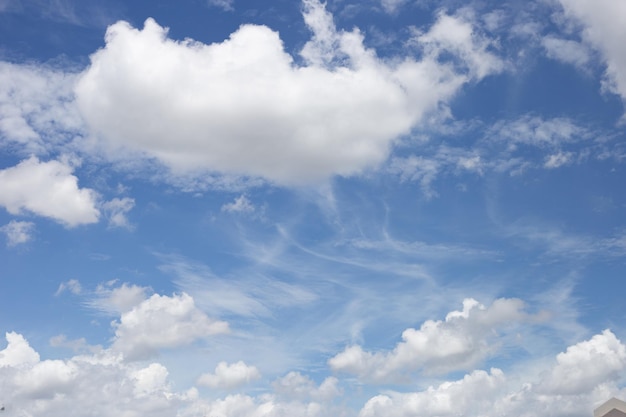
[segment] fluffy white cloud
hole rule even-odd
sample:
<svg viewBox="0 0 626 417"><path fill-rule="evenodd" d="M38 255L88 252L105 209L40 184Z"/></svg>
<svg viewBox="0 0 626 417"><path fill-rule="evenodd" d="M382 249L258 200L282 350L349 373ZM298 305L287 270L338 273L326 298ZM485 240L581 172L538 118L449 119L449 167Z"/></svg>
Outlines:
<svg viewBox="0 0 626 417"><path fill-rule="evenodd" d="M7 333L7 347L0 352L0 394L9 415L64 417L81 417L87 408L91 415L101 417L179 416L188 417L203 415L221 417L302 417L355 416L354 412L340 405L333 405L342 394L337 377L328 377L318 385L311 378L298 372L291 372L273 382L270 390L257 395L231 395L221 398L202 398L194 387L179 392L173 391L168 369L160 363L125 362L123 356L110 349L102 349L63 360L53 359L40 360L39 354L18 333ZM506 373L498 369L474 370L456 380L438 382L423 390L401 393L388 390L369 399L362 407L358 417L402 417L411 415L449 417L461 415L470 417L507 416L588 417L595 406L613 396L624 396L626 391L617 387L626 366L626 346L607 330L572 346L556 356L555 364L547 367L544 361ZM449 313L449 320L470 316L467 310ZM214 375L229 373L239 366L224 365L225 372L216 371ZM253 367L244 366L248 371Z"/></svg>
<svg viewBox="0 0 626 417"><path fill-rule="evenodd" d="M277 33L264 26L244 25L223 42L207 45L189 40L177 42L167 38L167 31L149 18L141 31L121 21L108 28L105 48L92 55L90 67L82 74L75 90L80 110L92 131L100 138L110 155L128 154L128 149L159 160L178 173L199 170L219 171L228 174L260 176L285 184L317 181L334 174L351 175L385 161L393 140L408 133L424 115L452 97L463 84L499 70L499 60L488 51L489 42L474 33L472 25L459 17L440 15L433 28L416 39L418 46L429 51L420 62L410 58L386 61L377 58L374 51L365 48L360 31L343 32L335 29L331 16L317 0L305 0L303 18L314 34L301 51L305 63L299 66L285 50ZM444 52L456 57L456 65L439 58Z"/></svg>
<svg viewBox="0 0 626 417"><path fill-rule="evenodd" d="M7 343L7 347L0 352L0 367L5 366L9 366L16 367L16 366L32 364L39 362L39 354L33 349L30 346L23 336L14 332L7 332L5 336Z"/></svg>
<svg viewBox="0 0 626 417"><path fill-rule="evenodd" d="M27 210L38 215L51 218L69 227L97 222L100 214L96 206L97 195L92 189L78 188L78 180L76 176L72 175L73 169L68 163L54 160L46 162L41 162L33 156L15 166L0 171L0 205L4 206L11 214L17 215Z"/></svg>
<svg viewBox="0 0 626 417"><path fill-rule="evenodd" d="M159 391L164 392L168 391L167 379L168 377L168 370L162 365L158 363L153 363L145 368L132 372L132 376L135 383L134 391L136 396L140 397L144 397Z"/></svg>
<svg viewBox="0 0 626 417"><path fill-rule="evenodd" d="M73 363L59 360L45 360L37 363L16 375L14 381L17 387L19 394L33 399L48 398L53 398L56 394L65 392L71 387L72 383L77 377L78 369Z"/></svg>
<svg viewBox="0 0 626 417"><path fill-rule="evenodd" d="M401 417L413 415L418 415L424 417L466 416L503 415L501 414L485 414L488 410L493 409L495 399L501 395L506 378L501 370L492 368L490 372L479 370L467 375L461 380L443 383L436 387L429 387L426 391L404 394L378 395L369 400L359 413L359 417Z"/></svg>
<svg viewBox="0 0 626 417"><path fill-rule="evenodd" d="M172 348L189 344L198 339L206 338L211 335L229 332L229 328L226 322L211 319L196 307L193 298L185 293L171 297L155 294L130 310L122 314L119 322L114 322L115 334L113 349L122 352L127 360L133 360L145 358L164 348Z"/></svg>
<svg viewBox="0 0 626 417"><path fill-rule="evenodd" d="M0 365L0 383L2 387L1 395L5 411L10 415L66 417L79 417L85 415L85 410L89 410L90 415L101 417L115 417L119 416L136 417L147 415L162 417L173 416L183 406L197 397L197 392L193 389L180 393L172 392L168 380L168 371L163 365L156 363L141 368L123 361L121 357L105 349L90 355L75 356L66 360L39 360L39 354L32 349L20 334L10 333L6 335L10 346L1 352L5 355L8 348L12 350L9 356L14 359ZM14 352L18 348L27 353L19 358Z"/></svg>
<svg viewBox="0 0 626 417"><path fill-rule="evenodd" d="M498 343L492 340L497 331L519 324L528 318L522 301L517 299L497 299L487 308L471 298L463 301L463 310L450 312L443 321L428 320L418 329L409 328L402 333L402 340L393 351L386 353L379 352L373 353L367 352L357 345L349 347L329 360L330 367L335 371L353 374L364 380L377 381L396 381L405 378L410 371L421 370L427 373L445 373L453 370L468 369L485 358L495 353L499 347Z"/></svg>
<svg viewBox="0 0 626 417"><path fill-rule="evenodd" d="M1 227L0 226L0 231L6 234L8 247L14 246L25 243L31 240L33 231L35 226L33 222L18 221L12 220L7 224Z"/></svg>
<svg viewBox="0 0 626 417"><path fill-rule="evenodd" d="M198 384L207 386L211 388L224 389L233 389L248 383L261 377L259 370L254 366L250 366L241 361L229 365L227 362L221 362L217 365L213 374L208 373L200 376L198 380Z"/></svg>
<svg viewBox="0 0 626 417"><path fill-rule="evenodd" d="M545 365L538 368L532 366L516 375L507 375L499 369L492 369L488 372L481 370L476 370L455 381L446 381L422 391L407 393L392 392L375 396L366 403L360 412L359 417L389 417L413 415L428 416L511 416L532 417L540 415L554 417L585 417L591 415L593 408L615 395L624 395L624 390L620 391L616 384L625 369L624 354L625 346L608 330L572 346L556 356L556 365L544 371Z"/></svg>
<svg viewBox="0 0 626 417"><path fill-rule="evenodd" d="M564 394L568 395L589 392L602 382L618 380L626 368L626 347L610 330L606 330L602 333L594 336L590 339L569 347L556 357L557 364L545 378L539 386L539 390L551 394Z"/></svg>
<svg viewBox="0 0 626 417"><path fill-rule="evenodd" d="M210 401L199 401L182 413L182 417L191 417L199 415L203 415L215 417L282 417L286 416L293 417L325 417L332 416L343 417L352 415L344 409L327 404L318 403L314 401L308 402L291 401L285 402L278 400L272 395L253 397L246 395L231 395L221 399Z"/></svg>
<svg viewBox="0 0 626 417"><path fill-rule="evenodd" d="M626 4L620 1L608 0L560 0L566 14L580 22L584 27L582 35L586 42L601 53L606 63L606 88L626 99L626 50L623 46L623 41L626 37L626 26L624 22L626 18Z"/></svg>

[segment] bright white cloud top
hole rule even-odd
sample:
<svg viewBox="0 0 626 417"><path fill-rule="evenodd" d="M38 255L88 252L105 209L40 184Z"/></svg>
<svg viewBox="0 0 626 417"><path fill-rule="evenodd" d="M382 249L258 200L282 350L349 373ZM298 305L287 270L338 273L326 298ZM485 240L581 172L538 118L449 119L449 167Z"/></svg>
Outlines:
<svg viewBox="0 0 626 417"><path fill-rule="evenodd" d="M122 21L108 28L105 47L91 56L91 64L76 85L77 102L81 113L94 133L103 139L112 152L137 151L160 160L175 171L204 170L263 177L282 184L305 183L336 175L351 175L379 165L386 159L393 141L410 132L425 114L451 99L461 86L501 69L501 62L487 50L488 41L473 34L472 25L460 18L442 14L430 30L414 40L427 51L421 61L407 58L397 62L385 62L363 44L363 37L359 31L337 31L330 15L318 1L304 1L304 19L313 34L300 53L304 62L298 63L285 50L279 34L264 26L243 25L224 42L207 45L190 40L179 42L167 38L167 30L149 18L141 31ZM451 63L442 63L437 59L443 53L455 55L463 69L459 73Z"/></svg>
<svg viewBox="0 0 626 417"><path fill-rule="evenodd" d="M50 5L0 0L0 236L0 406L6 416L308 417L507 416L585 417L611 396L626 398L626 329L624 318L626 134L623 121L626 92L625 5L617 0L431 2L403 0L264 2L245 0L182 2L66 0Z"/></svg>

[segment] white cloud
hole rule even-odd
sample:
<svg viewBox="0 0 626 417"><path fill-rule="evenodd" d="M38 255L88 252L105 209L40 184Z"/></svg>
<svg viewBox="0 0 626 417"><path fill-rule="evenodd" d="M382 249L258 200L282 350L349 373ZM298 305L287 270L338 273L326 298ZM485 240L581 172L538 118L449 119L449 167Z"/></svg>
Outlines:
<svg viewBox="0 0 626 417"><path fill-rule="evenodd" d="M79 281L74 279L72 279L65 282L62 282L55 293L55 297L60 295L66 291L68 291L75 295L79 295L82 291L82 287Z"/></svg>
<svg viewBox="0 0 626 417"><path fill-rule="evenodd" d="M135 383L134 392L137 397L144 397L157 392L166 392L170 389L167 384L168 370L162 365L158 363L153 363L146 367L133 372L131 374Z"/></svg>
<svg viewBox="0 0 626 417"><path fill-rule="evenodd" d="M418 181L424 194L428 198L436 197L437 193L432 188L432 183L436 178L439 172L442 167L440 162L435 159L430 159L426 157L412 155L408 157L398 157L391 160L388 169L390 173L398 175L402 181Z"/></svg>
<svg viewBox="0 0 626 417"><path fill-rule="evenodd" d="M12 220L7 224L1 227L0 228L0 232L6 233L7 241L7 246L11 247L26 243L31 240L33 231L35 227L34 223L30 222Z"/></svg>
<svg viewBox="0 0 626 417"><path fill-rule="evenodd" d="M308 0L304 3L304 19L314 34L301 52L306 64L299 66L285 50L277 33L264 26L244 25L223 42L207 45L189 40L177 42L167 38L167 31L149 18L141 31L121 21L108 28L105 48L92 55L92 64L81 76L75 91L82 115L111 156L128 155L128 150L160 160L179 174L207 170L227 174L261 176L285 185L319 181L332 175L352 175L379 164L386 159L394 139L409 133L427 111L436 110L441 103L451 99L463 84L500 70L499 60L488 51L489 42L474 33L471 24L458 17L440 15L433 28L415 41L430 52L422 61L410 59L384 61L377 58L374 51L365 48L359 31L336 31L330 14L316 0ZM460 66L438 60L443 49L465 64ZM446 29L452 29L454 36L446 36Z"/></svg>
<svg viewBox="0 0 626 417"><path fill-rule="evenodd" d="M626 26L624 22L626 18L626 5L623 1L605 0L560 0L567 16L575 19L581 23L584 28L582 34L584 41L601 53L606 63L606 88L626 99L626 50L623 46L623 41L626 37Z"/></svg>
<svg viewBox="0 0 626 417"><path fill-rule="evenodd" d="M506 375L502 370L493 368L488 372L476 369L457 381L445 381L436 386L431 386L422 391L406 393L391 392L372 397L362 409L358 417L391 417L413 415L428 417L459 416L516 416L531 417L541 415L556 417L584 417L589 415L594 407L611 397L624 395L624 390L619 389L617 384L625 367L625 346L608 330L572 346L556 356L556 365L546 370L544 364L517 369L517 374Z"/></svg>
<svg viewBox="0 0 626 417"><path fill-rule="evenodd" d="M341 394L338 384L338 379L334 377L328 377L318 386L315 382L308 377L303 375L298 372L289 372L287 375L274 381L272 385L275 391L280 396L292 400L307 400L312 399L316 401L328 401L336 397Z"/></svg>
<svg viewBox="0 0 626 417"><path fill-rule="evenodd" d="M427 33L421 34L417 37L417 42L423 46L426 53L436 57L443 53L452 54L460 60L460 64L468 69L476 79L480 79L490 74L497 73L504 69L504 64L502 60L488 50L493 47L493 42L489 39L478 34L472 24L463 17L456 17L440 13L437 20Z"/></svg>
<svg viewBox="0 0 626 417"><path fill-rule="evenodd" d="M310 288L297 284L288 283L258 275L258 271L246 271L243 277L221 277L216 275L204 265L192 262L182 257L176 256L169 256L161 269L171 273L176 276L176 282L183 291L192 295L202 309L214 315L233 314L242 317L269 317L278 308L300 307L318 299L318 295Z"/></svg>
<svg viewBox="0 0 626 417"><path fill-rule="evenodd" d="M291 372L273 382L271 389L255 396L239 394L216 398L213 393L204 399L194 387L178 392L172 390L169 370L161 363L136 363L124 361L122 356L109 349L102 349L63 360L56 359L40 360L39 355L19 333L7 333L8 346L0 352L0 379L4 404L9 415L44 415L52 417L81 417L87 408L94 415L105 417L146 415L164 417L175 415L185 417L202 415L224 417L298 417L355 416L343 403L353 400L343 396L336 377L328 377L318 384L309 377L298 372ZM400 417L418 415L426 417L481 416L511 416L586 417L594 407L612 396L623 396L626 391L617 387L626 366L626 346L607 330L586 340L571 346L557 356L553 367L544 361L530 362L529 366L515 367L508 373L496 368L486 370L474 370L455 380L437 382L422 390L402 393L386 390L364 402L358 417ZM213 376L250 374L251 366L223 365ZM464 310L449 313L448 320L468 318L472 315L469 305Z"/></svg>
<svg viewBox="0 0 626 417"><path fill-rule="evenodd" d="M384 10L388 13L393 14L397 12L397 10L407 2L407 0L381 0L381 4Z"/></svg>
<svg viewBox="0 0 626 417"><path fill-rule="evenodd" d="M461 380L443 383L436 387L429 387L426 391L404 394L378 395L369 400L359 413L359 417L400 417L412 415L417 415L425 417L465 416L502 415L493 413L494 401L502 391L506 379L502 371L498 369L491 369L490 373L480 370L467 375ZM492 409L492 414L483 414Z"/></svg>
<svg viewBox="0 0 626 417"><path fill-rule="evenodd" d="M573 120L566 118L559 118L545 119L541 117L532 115L526 115L514 120L504 120L496 123L487 131L487 138L492 141L499 142L506 144L510 151L515 151L519 145L525 145L540 148L557 148L562 145L588 139L590 135L588 131L574 122Z"/></svg>
<svg viewBox="0 0 626 417"><path fill-rule="evenodd" d="M135 200L131 198L126 197L124 198L116 198L102 204L102 208L108 218L110 227L114 227L132 229L132 225L130 224L126 215L135 205Z"/></svg>
<svg viewBox="0 0 626 417"><path fill-rule="evenodd" d="M82 351L98 352L102 350L102 348L100 345L92 346L88 344L85 338L69 340L65 335L62 334L51 337L49 341L51 347L58 347L70 349L75 352L84 352Z"/></svg>
<svg viewBox="0 0 626 417"><path fill-rule="evenodd" d="M29 398L53 398L55 394L66 392L76 378L78 372L77 368L73 363L69 363L59 360L45 360L37 363L15 376L15 383L18 389L19 395L24 395Z"/></svg>
<svg viewBox="0 0 626 417"><path fill-rule="evenodd" d="M230 395L224 398L211 401L199 401L188 409L187 413L183 414L184 417L189 417L201 415L220 417L281 417L285 416L294 417L320 417L335 416L342 417L351 415L347 410L330 405L317 402L282 401L278 400L272 395L253 397L246 395Z"/></svg>
<svg viewBox="0 0 626 417"><path fill-rule="evenodd" d="M566 63L571 64L579 68L584 69L591 59L590 51L584 44L573 40L562 39L552 36L546 36L541 40L542 45L546 51L547 57Z"/></svg>
<svg viewBox="0 0 626 417"><path fill-rule="evenodd" d="M207 4L211 6L213 6L221 8L226 11L232 11L233 9L234 0L207 0Z"/></svg>
<svg viewBox="0 0 626 417"><path fill-rule="evenodd" d="M545 118L532 114L526 114L512 120L500 120L490 126L483 126L479 123L460 123L456 126L444 128L434 127L431 131L426 128L425 133L432 136L431 142L439 141L430 147L427 143L421 146L419 155L411 155L392 157L387 164L386 171L399 177L401 181L414 181L419 183L426 198L437 197L437 191L434 185L439 177L474 173L481 176L488 172L520 174L529 169L553 169L583 161L590 158L617 154L606 149L600 140L593 141L594 137L601 138L603 132L595 132L567 117ZM453 141L463 130L467 132L468 139L479 137L476 141L470 144L464 143L460 146ZM440 122L450 124L450 120Z"/></svg>
<svg viewBox="0 0 626 417"><path fill-rule="evenodd" d="M393 351L385 353L380 352L372 353L365 351L358 345L351 346L329 360L329 365L334 371L353 374L364 380L378 382L405 380L410 372L420 370L426 373L444 373L456 370L469 369L487 357L494 355L500 346L493 340L498 331L506 332L508 328L515 327L529 318L523 311L524 303L517 299L497 299L487 308L470 298L463 301L463 310L450 312L442 322L429 320L423 323L420 329L408 328L402 334L402 342L398 343Z"/></svg>
<svg viewBox="0 0 626 417"><path fill-rule="evenodd" d="M539 391L555 395L565 395L580 394L591 391L600 384L609 381L615 381L621 378L626 367L626 347L610 330L606 330L600 334L593 336L590 340L584 341L572 346L568 347L566 351L558 354L556 358L557 364L547 375L539 386Z"/></svg>
<svg viewBox="0 0 626 417"><path fill-rule="evenodd" d="M545 159L544 167L549 168L557 168L566 165L570 163L572 158L572 154L564 152L558 152L558 153L550 155Z"/></svg>
<svg viewBox="0 0 626 417"><path fill-rule="evenodd" d="M0 352L0 367L8 366L17 367L24 365L34 364L38 362L40 358L38 353L30 347L29 343L25 340L23 336L14 332L7 332L5 336L7 343L7 347Z"/></svg>
<svg viewBox="0 0 626 417"><path fill-rule="evenodd" d="M97 223L100 214L96 206L97 195L93 190L85 188L79 188L77 176L72 175L73 169L68 163L54 160L46 162L41 162L33 156L15 166L0 171L0 205L4 206L11 214L17 215L25 211L31 212L38 215L51 218L69 227L73 227L84 224Z"/></svg>
<svg viewBox="0 0 626 417"><path fill-rule="evenodd" d="M245 195L240 195L242 196L237 197L233 202L225 204L221 207L221 211L233 213L251 213L255 211L255 207Z"/></svg>
<svg viewBox="0 0 626 417"><path fill-rule="evenodd" d="M82 131L83 123L74 103L72 90L77 74L33 65L18 65L0 61L0 145L18 145L20 150L28 154L42 154L54 147L70 141Z"/></svg>
<svg viewBox="0 0 626 417"><path fill-rule="evenodd" d="M121 286L113 287L118 282L115 280L97 286L93 298L85 302L85 305L105 313L115 315L124 313L129 311L140 304L147 299L147 296L151 289L147 287L124 283Z"/></svg>
<svg viewBox="0 0 626 417"><path fill-rule="evenodd" d="M196 307L193 299L188 295L184 293L170 297L155 294L130 310L122 314L119 322L114 322L115 334L113 349L122 352L127 360L133 360L146 358L156 353L159 349L183 346L212 335L229 332L229 328L226 322L211 319Z"/></svg>
<svg viewBox="0 0 626 417"><path fill-rule="evenodd" d="M193 388L185 392L172 392L168 378L168 371L163 365L155 363L142 367L124 362L121 357L108 350L100 350L89 355L80 355L64 360L39 360L39 354L32 349L21 335L14 333L7 333L9 347L0 354L0 381L2 385L1 397L8 415L64 417L82 417L87 409L91 415L106 417L125 416L129 417L147 415L161 417L169 417L175 414L186 404L197 399L197 392ZM12 352L6 355L7 349Z"/></svg>
<svg viewBox="0 0 626 417"><path fill-rule="evenodd" d="M227 390L236 388L248 383L261 377L259 370L254 366L250 366L241 361L229 364L223 361L217 365L213 374L209 373L204 374L199 377L198 382L199 385L204 385L216 389L223 389Z"/></svg>

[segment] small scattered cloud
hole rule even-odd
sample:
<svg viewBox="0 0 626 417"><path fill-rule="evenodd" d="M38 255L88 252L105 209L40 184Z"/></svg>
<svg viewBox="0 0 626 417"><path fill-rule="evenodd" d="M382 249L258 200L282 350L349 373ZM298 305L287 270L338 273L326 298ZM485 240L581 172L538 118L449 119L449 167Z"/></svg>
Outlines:
<svg viewBox="0 0 626 417"><path fill-rule="evenodd" d="M12 220L7 224L1 227L0 228L0 232L3 232L6 236L7 242L7 246L12 247L29 242L32 238L33 233L35 228L35 224L31 222L22 221L18 221Z"/></svg>
<svg viewBox="0 0 626 417"><path fill-rule="evenodd" d="M128 197L123 198L115 198L102 204L102 210L107 218L109 223L109 226L115 228L123 228L132 230L133 226L129 221L126 214L135 206L135 200Z"/></svg>
<svg viewBox="0 0 626 417"><path fill-rule="evenodd" d="M381 4L386 13L392 14L395 14L402 6L406 4L408 0L381 0Z"/></svg>
<svg viewBox="0 0 626 417"><path fill-rule="evenodd" d="M459 59L458 64L467 69L474 79L480 80L488 75L499 73L504 70L504 62L492 50L495 44L491 39L478 33L476 26L467 18L470 16L452 16L444 13L440 13L434 25L425 33L418 34L415 41L423 47L426 54L438 59L443 55L451 54Z"/></svg>
<svg viewBox="0 0 626 417"><path fill-rule="evenodd" d="M226 212L232 213L236 213L249 214L255 212L255 207L248 198L244 195L240 195L240 196L236 198L233 202L225 204L221 207L221 211Z"/></svg>
<svg viewBox="0 0 626 417"><path fill-rule="evenodd" d="M560 153L550 155L545 159L544 167L549 169L556 168L569 164L571 161L572 157L571 153L559 152Z"/></svg>
<svg viewBox="0 0 626 417"><path fill-rule="evenodd" d="M591 52L585 44L572 40L558 38L554 36L546 36L541 40L542 45L545 50L548 57L564 63L573 65L580 69L586 69L591 59Z"/></svg>
<svg viewBox="0 0 626 417"><path fill-rule="evenodd" d="M234 5L235 1L233 0L207 0L207 3L209 6L216 7L220 8L226 11L230 11L234 10Z"/></svg>
<svg viewBox="0 0 626 417"><path fill-rule="evenodd" d="M55 293L55 296L58 296L62 294L67 291L75 295L80 295L82 292L82 286L79 281L74 279L69 280L61 283Z"/></svg>

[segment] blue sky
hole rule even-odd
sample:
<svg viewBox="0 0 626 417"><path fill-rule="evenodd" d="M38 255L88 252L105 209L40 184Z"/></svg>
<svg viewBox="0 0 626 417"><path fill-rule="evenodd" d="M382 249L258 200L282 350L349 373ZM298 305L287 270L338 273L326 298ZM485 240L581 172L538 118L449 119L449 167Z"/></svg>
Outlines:
<svg viewBox="0 0 626 417"><path fill-rule="evenodd" d="M626 337L623 277L626 260L624 106L626 95L626 3L615 0L454 1L402 0L317 0L260 2L240 0L133 1L0 0L0 328L7 339L0 343L0 400L8 416L206 416L215 417L586 416L611 396L626 398Z"/></svg>

